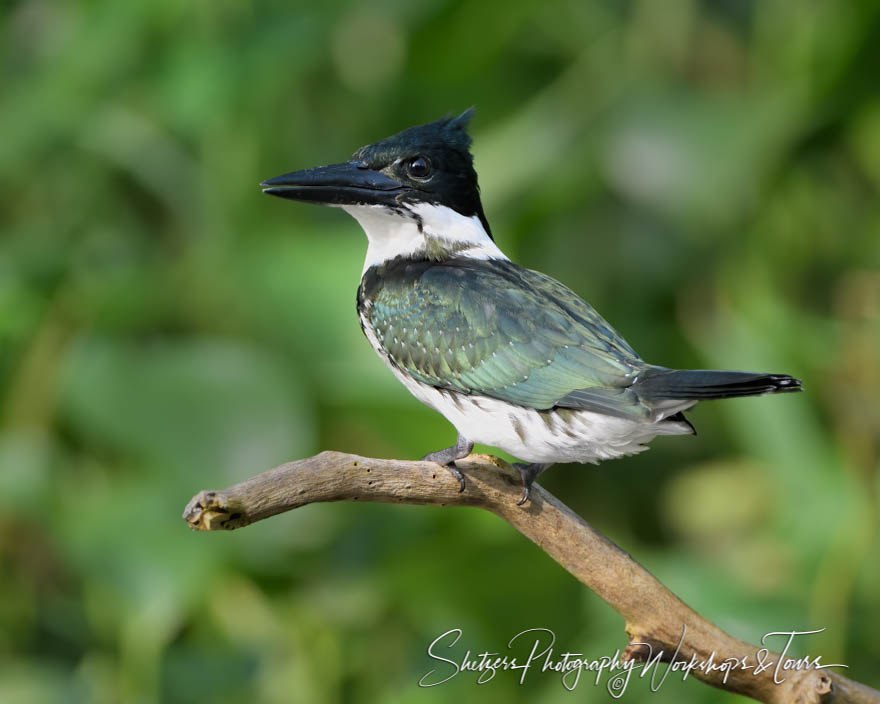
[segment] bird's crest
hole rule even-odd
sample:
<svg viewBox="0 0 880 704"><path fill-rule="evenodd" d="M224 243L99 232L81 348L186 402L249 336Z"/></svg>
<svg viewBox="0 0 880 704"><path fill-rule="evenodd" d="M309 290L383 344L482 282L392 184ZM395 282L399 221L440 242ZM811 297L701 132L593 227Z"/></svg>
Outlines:
<svg viewBox="0 0 880 704"><path fill-rule="evenodd" d="M372 167L386 164L401 156L418 151L450 151L457 152L471 163L472 159L469 150L472 140L467 131L469 123L476 109L472 106L456 117L448 115L433 122L408 128L391 136L360 148L351 156L355 160L362 161Z"/></svg>

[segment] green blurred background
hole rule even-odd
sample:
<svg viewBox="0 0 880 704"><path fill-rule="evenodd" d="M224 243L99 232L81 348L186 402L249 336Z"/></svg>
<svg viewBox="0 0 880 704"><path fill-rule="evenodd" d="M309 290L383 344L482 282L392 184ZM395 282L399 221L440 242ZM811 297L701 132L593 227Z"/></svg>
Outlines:
<svg viewBox="0 0 880 704"><path fill-rule="evenodd" d="M563 648L598 657L625 645L621 618L525 539L495 517L468 509L342 504L313 505L230 534L191 534L179 514L199 489L224 487L274 465L326 449L409 459L451 443L453 428L400 387L362 339L353 304L366 244L357 224L341 213L263 197L257 182L294 169L342 160L363 143L477 104L472 131L486 210L501 248L519 262L557 277L592 302L648 360L672 366L738 368L791 373L803 378L808 394L705 404L691 414L699 436L657 439L649 453L593 467L557 467L540 482L636 557L688 603L738 637L756 643L766 631L826 628L794 650L850 665L849 676L880 687L880 553L877 526L880 407L880 5L876 2L633 1L288 3L31 0L3 3L0 135L0 702L447 702L478 697L485 702L607 701L608 694L585 678L572 694L555 677L502 674L481 687L467 674L432 689L419 689L429 641L450 628L463 628L462 651L503 650L508 638L528 627L552 628ZM641 679L630 684L627 701L732 701L738 698L672 675L655 695Z"/></svg>

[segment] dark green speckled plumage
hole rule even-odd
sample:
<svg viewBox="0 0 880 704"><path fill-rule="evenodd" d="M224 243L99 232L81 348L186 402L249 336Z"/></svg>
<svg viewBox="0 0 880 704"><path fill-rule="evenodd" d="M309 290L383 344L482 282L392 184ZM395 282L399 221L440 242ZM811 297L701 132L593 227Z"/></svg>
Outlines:
<svg viewBox="0 0 880 704"><path fill-rule="evenodd" d="M423 383L468 394L485 395L530 408L547 409L554 407L587 409L634 419L648 419L653 410L630 389L638 373L649 368L613 328L588 304L565 286L540 272L524 269L507 260L478 260L460 258L437 262L398 259L366 272L359 293L359 302L391 362Z"/></svg>

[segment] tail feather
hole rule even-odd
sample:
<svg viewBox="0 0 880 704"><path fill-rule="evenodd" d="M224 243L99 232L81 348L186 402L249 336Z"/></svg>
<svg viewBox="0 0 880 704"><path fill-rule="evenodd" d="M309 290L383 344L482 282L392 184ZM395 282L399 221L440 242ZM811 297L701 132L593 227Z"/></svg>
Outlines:
<svg viewBox="0 0 880 704"><path fill-rule="evenodd" d="M733 371L701 370L673 370L662 368L655 368L644 372L632 388L642 398L648 400L657 399L706 400L798 391L802 390L800 380L784 374L767 374Z"/></svg>

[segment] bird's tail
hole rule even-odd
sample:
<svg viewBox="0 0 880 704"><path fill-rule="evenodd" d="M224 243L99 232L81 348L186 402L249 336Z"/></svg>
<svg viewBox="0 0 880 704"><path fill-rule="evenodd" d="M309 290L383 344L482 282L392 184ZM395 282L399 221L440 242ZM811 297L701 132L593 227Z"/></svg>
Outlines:
<svg viewBox="0 0 880 704"><path fill-rule="evenodd" d="M734 371L702 370L673 370L660 367L656 367L643 372L632 388L642 398L648 400L678 399L683 400L700 400L717 399L776 393L801 391L801 381L788 375L780 374L768 374Z"/></svg>

